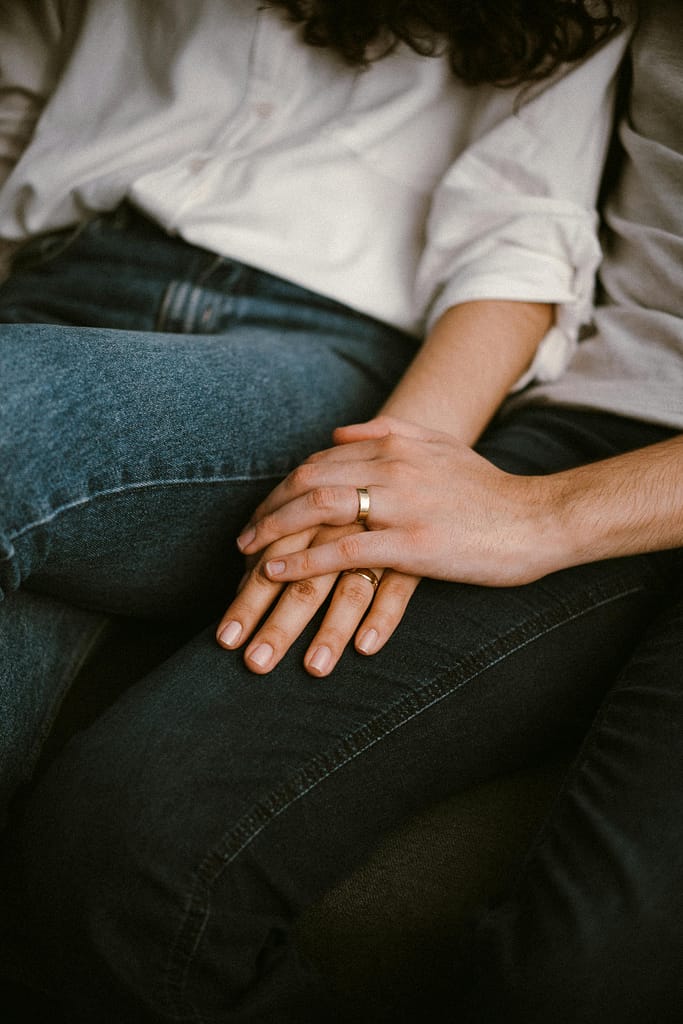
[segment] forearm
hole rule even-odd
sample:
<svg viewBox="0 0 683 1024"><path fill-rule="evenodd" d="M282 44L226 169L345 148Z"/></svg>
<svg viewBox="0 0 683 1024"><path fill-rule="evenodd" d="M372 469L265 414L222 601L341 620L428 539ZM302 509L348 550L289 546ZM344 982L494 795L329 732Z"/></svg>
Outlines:
<svg viewBox="0 0 683 1024"><path fill-rule="evenodd" d="M616 557L683 546L683 434L668 441L598 462L536 480L537 488L536 544L544 539L550 559L559 563L551 567L556 568Z"/></svg>
<svg viewBox="0 0 683 1024"><path fill-rule="evenodd" d="M433 429L447 432L468 444L475 442L514 384L528 367L541 340L552 325L553 308L544 304L490 300L466 303L448 309L432 330L406 373L383 407L382 412Z"/></svg>

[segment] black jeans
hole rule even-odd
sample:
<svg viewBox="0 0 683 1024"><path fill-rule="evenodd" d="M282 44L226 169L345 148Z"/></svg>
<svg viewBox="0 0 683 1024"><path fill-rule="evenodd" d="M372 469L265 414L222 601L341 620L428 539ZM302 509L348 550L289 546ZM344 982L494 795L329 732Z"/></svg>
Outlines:
<svg viewBox="0 0 683 1024"><path fill-rule="evenodd" d="M122 696L94 725L74 738L41 777L5 843L18 932L30 945L37 976L66 1002L73 1021L124 1024L151 1022L328 1022L338 1017L323 983L290 939L291 925L303 908L362 861L381 837L403 819L461 788L521 766L583 736L582 750L513 891L474 928L466 949L453 955L451 1004L454 1020L580 1024L674 1020L667 1008L683 995L678 969L683 959L683 816L680 811L682 697L681 552L667 552L575 568L519 588L493 589L423 581L394 639L372 659L348 651L329 680L313 680L300 663L314 625L270 676L254 677L238 657L215 646L211 625ZM205 584L210 591L230 539L220 512L228 493L195 484L190 455L206 463L206 438L224 431L233 395L209 386L204 342L149 333L157 376L138 372L151 351L127 304L117 293L126 332L119 332L115 309L90 331L12 326L3 336L41 351L40 408L47 416L88 364L100 406L71 402L67 428L82 439L74 464L106 449L115 422L119 461L157 437L159 422L138 413L155 405L160 380L178 364L179 405L165 386L164 426L173 440L162 452L182 461L189 480L153 490L153 514L164 524L157 558L147 490L130 486L118 511L103 493L85 516L62 495L65 516L43 522L36 553L46 555L32 585L53 601L62 588L105 613L110 597L119 613L130 578L132 603L161 592L172 613ZM531 407L495 422L479 446L484 454L515 473L549 472L658 440L665 431L609 416ZM240 325L240 336L254 336L253 374L262 373L269 330L281 360L287 349L280 318ZM137 401L113 403L124 378ZM51 288L56 285L63 255L50 263ZM305 318L330 321L311 301ZM28 429L24 451L40 457ZM106 270L106 233L96 262ZM105 579L96 570L103 557L112 566ZM316 424L300 445L317 444ZM211 347L214 362L229 328ZM321 349L312 344L306 377ZM297 343L296 359L307 361L306 347ZM76 352L69 375L63 359ZM342 352L339 365L358 365ZM134 263L143 274L144 248ZM352 316L342 333L354 336ZM272 440L279 459L282 436Z"/></svg>

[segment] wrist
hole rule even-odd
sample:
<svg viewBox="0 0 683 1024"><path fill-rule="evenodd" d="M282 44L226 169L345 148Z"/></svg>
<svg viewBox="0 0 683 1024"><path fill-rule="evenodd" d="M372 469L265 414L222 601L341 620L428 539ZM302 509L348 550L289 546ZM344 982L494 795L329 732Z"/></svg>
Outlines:
<svg viewBox="0 0 683 1024"><path fill-rule="evenodd" d="M523 495L525 514L523 518L523 548L527 564L528 582L586 560L580 554L579 536L572 514L572 509L564 484L559 475L518 477Z"/></svg>

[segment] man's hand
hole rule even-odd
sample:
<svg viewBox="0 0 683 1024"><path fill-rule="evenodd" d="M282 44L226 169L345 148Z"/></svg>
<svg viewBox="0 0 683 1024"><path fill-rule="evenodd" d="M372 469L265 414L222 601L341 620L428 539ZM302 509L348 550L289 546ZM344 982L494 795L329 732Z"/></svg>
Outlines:
<svg viewBox="0 0 683 1024"><path fill-rule="evenodd" d="M270 580L284 582L337 572L355 565L381 564L408 574L489 586L523 585L556 570L592 561L683 545L683 436L595 463L544 476L518 476L501 471L456 438L383 415L367 423L344 428L334 433L338 446L311 457L283 481L262 504L238 541L243 553L254 554L280 538L319 523L334 525L353 521L357 510L357 487L368 489L371 506L365 533L348 535L302 550L267 555L263 569Z"/></svg>
<svg viewBox="0 0 683 1024"><path fill-rule="evenodd" d="M368 489L371 504L366 532L353 531L287 552L269 550L263 558L265 575L274 582L311 578L360 566L383 565L410 575L495 586L527 583L554 569L560 543L553 517L544 518L544 507L537 497L544 478L514 476L500 470L452 436L384 416L363 424L336 431L338 446L313 456L289 475L258 508L252 521L237 542L245 554L253 554L282 539L318 525L337 526L354 522L358 507L358 486Z"/></svg>

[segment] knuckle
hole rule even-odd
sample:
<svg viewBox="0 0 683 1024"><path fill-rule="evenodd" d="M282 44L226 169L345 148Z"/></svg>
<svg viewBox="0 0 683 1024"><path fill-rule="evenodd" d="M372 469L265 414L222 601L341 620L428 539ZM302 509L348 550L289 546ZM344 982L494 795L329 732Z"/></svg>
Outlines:
<svg viewBox="0 0 683 1024"><path fill-rule="evenodd" d="M308 548L302 552L300 558L300 564L301 572L305 574L309 572L313 578L314 574L314 563L311 554L311 549ZM308 582L305 579L298 582Z"/></svg>
<svg viewBox="0 0 683 1024"><path fill-rule="evenodd" d="M319 640L330 648L330 650L337 654L341 654L344 648L347 644L352 636L352 632L346 631L327 623L319 635Z"/></svg>
<svg viewBox="0 0 683 1024"><path fill-rule="evenodd" d="M389 454L391 459L392 468L395 472L399 472L403 475L411 467L409 443L407 439L400 437L394 436L392 446Z"/></svg>
<svg viewBox="0 0 683 1024"><path fill-rule="evenodd" d="M312 464L307 463L303 463L291 472L289 478L290 489L299 492L309 488L313 470Z"/></svg>
<svg viewBox="0 0 683 1024"><path fill-rule="evenodd" d="M343 558L358 562L361 551L361 546L359 543L359 537L364 535L355 533L342 537L337 541L338 551Z"/></svg>
<svg viewBox="0 0 683 1024"><path fill-rule="evenodd" d="M372 598L372 590L369 583L351 575L343 577L340 584L341 592L345 601L355 607L361 608L365 608Z"/></svg>
<svg viewBox="0 0 683 1024"><path fill-rule="evenodd" d="M274 585L273 581L269 579L265 572L266 559L262 559L255 565L250 574L250 581L259 586L272 589Z"/></svg>
<svg viewBox="0 0 683 1024"><path fill-rule="evenodd" d="M385 637L391 634L400 619L394 614L389 614L385 611L373 607L371 618L369 614L364 624L368 628L374 628L381 637Z"/></svg>
<svg viewBox="0 0 683 1024"><path fill-rule="evenodd" d="M318 511L326 511L333 507L333 497L330 488L322 486L318 486L313 488L309 493L309 501L312 507Z"/></svg>
<svg viewBox="0 0 683 1024"><path fill-rule="evenodd" d="M301 602L308 604L318 603L319 597L319 589L315 581L311 579L305 579L288 584L290 591L295 598Z"/></svg>
<svg viewBox="0 0 683 1024"><path fill-rule="evenodd" d="M262 518L256 527L256 537L257 539L270 537L274 531L277 521L274 513L267 513Z"/></svg>
<svg viewBox="0 0 683 1024"><path fill-rule="evenodd" d="M268 643L272 647L276 657L281 656L290 644L292 639L287 629L275 622L268 622L253 638L254 644Z"/></svg>

